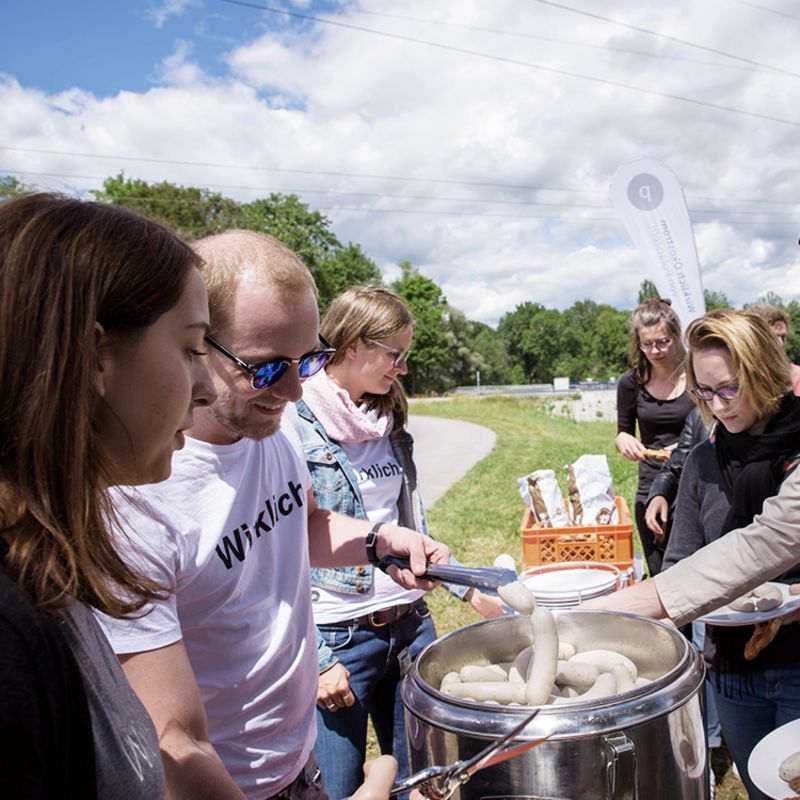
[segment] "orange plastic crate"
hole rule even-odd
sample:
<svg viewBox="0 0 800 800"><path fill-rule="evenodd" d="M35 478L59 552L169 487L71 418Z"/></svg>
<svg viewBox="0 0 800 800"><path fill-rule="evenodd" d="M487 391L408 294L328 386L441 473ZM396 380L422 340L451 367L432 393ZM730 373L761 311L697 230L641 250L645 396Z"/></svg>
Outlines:
<svg viewBox="0 0 800 800"><path fill-rule="evenodd" d="M619 524L551 528L541 527L534 523L532 509L526 508L521 530L522 542L522 561L525 568L554 563L586 561L613 564L624 571L633 565L633 526L627 504L623 497L617 496L615 500L619 519Z"/></svg>

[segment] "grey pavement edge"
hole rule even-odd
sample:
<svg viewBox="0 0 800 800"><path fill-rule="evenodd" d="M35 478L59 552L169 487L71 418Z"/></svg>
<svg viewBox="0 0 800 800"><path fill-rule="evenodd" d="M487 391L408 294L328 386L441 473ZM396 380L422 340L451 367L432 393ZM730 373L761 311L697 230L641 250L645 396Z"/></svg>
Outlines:
<svg viewBox="0 0 800 800"><path fill-rule="evenodd" d="M419 486L424 503L428 509L453 485L466 475L471 468L491 452L495 444L496 436L494 432L485 427L464 421L434 417L409 415L408 429L414 439L414 459L417 469Z"/></svg>

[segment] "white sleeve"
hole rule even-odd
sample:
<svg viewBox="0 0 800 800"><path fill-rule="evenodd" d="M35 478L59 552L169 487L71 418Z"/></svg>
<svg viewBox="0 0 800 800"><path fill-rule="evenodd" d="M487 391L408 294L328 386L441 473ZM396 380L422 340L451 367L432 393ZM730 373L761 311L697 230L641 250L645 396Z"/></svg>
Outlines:
<svg viewBox="0 0 800 800"><path fill-rule="evenodd" d="M654 582L662 604L673 621L678 625L682 625L729 602L754 587L773 579L800 562L800 467L785 479L777 496L766 499L762 511L749 526L728 533L656 576Z"/></svg>
<svg viewBox="0 0 800 800"><path fill-rule="evenodd" d="M179 543L172 523L168 523L155 505L147 502L138 493L125 495L121 490L115 488L112 492L118 525L114 525L119 550L128 563L140 573L161 585L168 594L166 599L148 604L130 619L115 619L96 611L96 616L116 654L132 653L152 650L174 643L182 638L175 593L181 562Z"/></svg>

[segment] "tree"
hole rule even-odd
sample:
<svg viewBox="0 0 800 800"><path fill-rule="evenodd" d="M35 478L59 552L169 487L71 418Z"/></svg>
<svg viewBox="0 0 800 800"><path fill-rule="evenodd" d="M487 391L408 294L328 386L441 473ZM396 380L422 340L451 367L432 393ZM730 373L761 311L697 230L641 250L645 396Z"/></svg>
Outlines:
<svg viewBox="0 0 800 800"><path fill-rule="evenodd" d="M705 288L704 293L705 304L707 311L726 308L732 308L732 305L726 295L719 291L712 291Z"/></svg>
<svg viewBox="0 0 800 800"><path fill-rule="evenodd" d="M204 189L193 187L181 187L165 181L155 184L137 179L127 179L121 171L116 177L105 179L102 190L94 192L98 201L128 207L162 223L183 238L190 241L240 226L239 207L234 201Z"/></svg>
<svg viewBox="0 0 800 800"><path fill-rule="evenodd" d="M654 282L648 279L643 279L640 285L638 296L638 305L649 299L659 299L661 296Z"/></svg>
<svg viewBox="0 0 800 800"><path fill-rule="evenodd" d="M321 313L325 311L331 300L351 286L367 284L382 285L382 276L376 264L366 255L358 244L350 243L338 249L326 259L318 273L317 279L319 294L319 302Z"/></svg>
<svg viewBox="0 0 800 800"><path fill-rule="evenodd" d="M401 277L391 285L408 307L415 319L414 343L408 359L408 373L404 382L410 394L441 393L453 387L450 377L451 345L452 339L447 334L446 314L448 307L441 289L431 280L423 275L408 261L400 261Z"/></svg>
<svg viewBox="0 0 800 800"><path fill-rule="evenodd" d="M18 195L33 191L33 188L21 182L14 176L0 176L0 202L11 198Z"/></svg>

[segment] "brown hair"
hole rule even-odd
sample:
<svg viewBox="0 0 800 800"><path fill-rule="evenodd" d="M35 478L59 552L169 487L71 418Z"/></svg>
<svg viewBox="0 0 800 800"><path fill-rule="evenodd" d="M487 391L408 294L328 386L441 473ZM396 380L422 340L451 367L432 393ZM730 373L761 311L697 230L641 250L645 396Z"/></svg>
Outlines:
<svg viewBox="0 0 800 800"><path fill-rule="evenodd" d="M193 244L194 249L202 259L201 270L208 293L211 330L212 335L228 326L235 293L241 277L246 273L254 275L283 291L295 296L309 290L317 297L317 288L311 273L297 255L273 236L242 229L234 229L219 234L203 238Z"/></svg>
<svg viewBox="0 0 800 800"><path fill-rule="evenodd" d="M741 395L749 402L760 420L775 413L783 396L790 388L790 376L789 361L781 344L765 320L749 311L741 312L730 309L720 309L709 313L693 322L687 330L687 339L690 355L705 349L718 348L726 350L730 355ZM692 396L708 424L714 419L706 402ZM688 370L688 386L698 385L690 356Z"/></svg>
<svg viewBox="0 0 800 800"><path fill-rule="evenodd" d="M788 316L782 308L768 303L760 303L749 306L746 310L749 313L755 314L766 321L768 325L772 326L778 323L784 323L787 328L787 332L791 334L791 324Z"/></svg>
<svg viewBox="0 0 800 800"><path fill-rule="evenodd" d="M681 337L681 328L679 318L670 305L669 301L664 299L648 299L641 303L631 314L630 323L632 334L630 360L635 369L635 376L637 381L642 384L647 384L652 376L652 365L640 347L641 342L639 334L642 328L664 324L669 335L675 343L676 361L681 370L685 353Z"/></svg>
<svg viewBox="0 0 800 800"><path fill-rule="evenodd" d="M360 340L370 346L369 340L381 341L408 327L414 327L414 317L397 294L388 289L373 285L363 285L346 290L331 302L321 322L320 333L338 349L329 362L332 367L344 360L348 348ZM395 378L388 393L384 395L365 394L368 409L377 408L381 414L393 412L395 416L395 427L404 427L406 423L408 402L401 383Z"/></svg>
<svg viewBox="0 0 800 800"><path fill-rule="evenodd" d="M113 482L113 466L105 459L95 415L102 400L94 391L97 365L96 322L111 336L132 336L153 323L179 300L189 271L198 260L193 251L165 228L127 209L47 194L31 194L0 204L0 539L7 549L4 560L10 573L43 611L60 607L73 598L114 616L126 615L163 594L159 586L137 574L119 556L108 527L114 515L105 488Z"/></svg>

